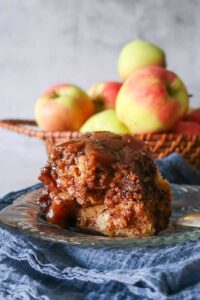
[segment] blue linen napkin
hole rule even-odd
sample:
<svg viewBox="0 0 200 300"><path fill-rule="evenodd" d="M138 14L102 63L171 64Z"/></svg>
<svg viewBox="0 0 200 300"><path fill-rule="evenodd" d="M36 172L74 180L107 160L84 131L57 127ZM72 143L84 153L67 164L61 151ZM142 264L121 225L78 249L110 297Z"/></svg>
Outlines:
<svg viewBox="0 0 200 300"><path fill-rule="evenodd" d="M81 299L160 299L200 299L200 240L192 243L192 241L170 246L134 248L99 248L71 246L40 240L29 236L15 229L0 224L0 299L10 299L26 300L30 299L55 300L68 299L72 300ZM40 185L36 185L27 189L9 194L2 198L0 202L0 209L11 203L19 196L40 187ZM165 168L165 160L168 169L170 160L170 167L176 168L176 162L171 163L174 159L179 161L176 155L163 160L159 160L159 167L168 174ZM192 171L190 167L188 179L185 172L180 172L186 179L191 181L192 175ZM196 181L196 171L194 169ZM178 178L178 174L174 178Z"/></svg>
<svg viewBox="0 0 200 300"><path fill-rule="evenodd" d="M159 171L162 173L163 177L169 180L170 182L180 184L187 184L200 185L200 171L195 168L191 165L181 156L177 153L173 153L167 157L163 159L158 159L156 160L158 167Z"/></svg>

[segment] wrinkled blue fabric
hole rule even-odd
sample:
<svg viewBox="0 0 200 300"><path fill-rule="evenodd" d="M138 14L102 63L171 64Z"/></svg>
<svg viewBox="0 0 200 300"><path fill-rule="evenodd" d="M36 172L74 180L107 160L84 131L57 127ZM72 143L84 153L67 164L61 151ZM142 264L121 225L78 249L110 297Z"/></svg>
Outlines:
<svg viewBox="0 0 200 300"><path fill-rule="evenodd" d="M200 185L200 171L195 168L191 165L181 156L177 153L173 153L167 157L163 159L158 159L156 160L158 167L159 171L162 173L163 177L169 180L170 182L180 184L187 184Z"/></svg>
<svg viewBox="0 0 200 300"><path fill-rule="evenodd" d="M134 248L99 248L72 246L40 240L29 236L16 229L0 224L0 299L18 300L39 299L45 300L76 299L159 299L200 299L200 240L193 242L188 242L171 246ZM41 185L36 185L27 189L17 192L8 194L0 200L0 210L21 195L38 188ZM162 160L162 169L166 161Z"/></svg>

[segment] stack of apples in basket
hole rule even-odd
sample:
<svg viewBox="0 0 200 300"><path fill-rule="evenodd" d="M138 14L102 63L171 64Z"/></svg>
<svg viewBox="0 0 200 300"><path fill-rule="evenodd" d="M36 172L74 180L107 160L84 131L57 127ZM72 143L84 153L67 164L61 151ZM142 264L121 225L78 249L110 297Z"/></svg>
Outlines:
<svg viewBox="0 0 200 300"><path fill-rule="evenodd" d="M189 104L189 93L180 77L173 72L168 70L166 66L166 59L164 51L157 46L141 39L127 43L122 49L119 55L118 64L118 71L121 78L120 82L111 81L96 83L86 92L76 85L69 83L57 84L49 89L38 99L35 109L37 123L42 130L49 131L78 131L82 132L97 131L109 131L121 134L128 133L132 134L153 133L180 133L188 135L194 134L199 136L200 132L200 108L191 108Z"/></svg>

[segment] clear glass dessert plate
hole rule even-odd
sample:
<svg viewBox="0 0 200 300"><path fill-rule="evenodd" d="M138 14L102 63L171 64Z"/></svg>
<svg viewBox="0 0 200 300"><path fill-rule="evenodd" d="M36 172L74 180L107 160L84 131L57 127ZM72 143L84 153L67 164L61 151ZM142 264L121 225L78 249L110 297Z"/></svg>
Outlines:
<svg viewBox="0 0 200 300"><path fill-rule="evenodd" d="M104 246L115 247L136 247L147 246L154 247L162 245L167 245L184 242L188 240L195 240L200 238L200 227L181 226L176 223L179 218L187 213L200 210L200 186L177 185L172 184L173 199L172 204L172 215L170 219L169 227L155 236L144 238L139 238L108 237L97 234L93 234L81 231L76 228L64 229L48 223L40 212L39 207L37 204L37 200L42 191L41 188L26 194L15 199L13 203L0 211L0 221L5 224L16 228L38 238L68 244L87 246L106 247Z"/></svg>

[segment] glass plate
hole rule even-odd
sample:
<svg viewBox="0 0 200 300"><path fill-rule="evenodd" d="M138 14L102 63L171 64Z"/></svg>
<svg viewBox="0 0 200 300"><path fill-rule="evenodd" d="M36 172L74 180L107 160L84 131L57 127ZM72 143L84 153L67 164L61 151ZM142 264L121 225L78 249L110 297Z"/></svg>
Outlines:
<svg viewBox="0 0 200 300"><path fill-rule="evenodd" d="M177 219L188 212L200 210L200 186L196 186L178 185L172 184L173 199L172 204L172 215L170 219L169 227L155 236L146 238L132 238L112 237L108 237L96 234L92 234L87 232L82 232L76 228L64 229L52 224L48 223L40 212L37 204L37 200L42 190L41 188L19 197L10 205L9 205L0 212L0 221L7 225L17 228L35 237L42 239L69 244L87 246L106 247L104 246L115 247L135 247L148 246L153 247L163 245L167 245L184 242L188 240L195 240L200 238L200 228L194 227L178 226L175 224Z"/></svg>

